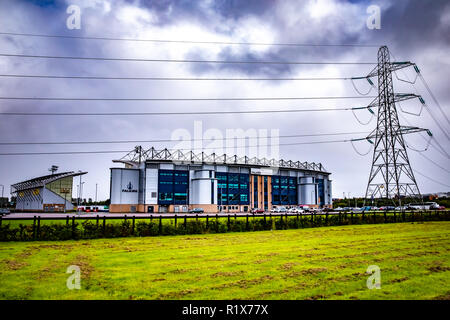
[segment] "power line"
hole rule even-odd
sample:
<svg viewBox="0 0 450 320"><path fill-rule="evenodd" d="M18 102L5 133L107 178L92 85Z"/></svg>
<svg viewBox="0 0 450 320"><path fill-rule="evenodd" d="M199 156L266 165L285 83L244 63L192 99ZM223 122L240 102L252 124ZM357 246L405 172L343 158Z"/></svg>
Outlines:
<svg viewBox="0 0 450 320"><path fill-rule="evenodd" d="M269 97L227 98L78 98L56 97L0 97L0 100L26 100L49 101L252 101L271 100L269 101L278 100L324 100L347 99L359 99L376 98L376 96L347 96L349 97L341 96L330 96L326 97L322 96L323 97Z"/></svg>
<svg viewBox="0 0 450 320"><path fill-rule="evenodd" d="M446 114L443 110L441 106L433 93L429 87L422 74L420 73L419 72L419 76L428 92L436 104L449 125L450 125L450 121Z"/></svg>
<svg viewBox="0 0 450 320"><path fill-rule="evenodd" d="M40 34L24 33L4 32L0 32L0 35L19 36L54 38L76 39L91 40L123 41L144 42L167 43L203 44L226 45L244 45L267 46L286 46L303 47L307 46L318 47L378 47L382 45L358 44L324 44L302 43L274 43L252 42L237 42L215 41L205 41L183 40L152 39L127 38L107 37L96 37L65 35L56 35Z"/></svg>
<svg viewBox="0 0 450 320"><path fill-rule="evenodd" d="M450 137L446 130L443 128L438 120L434 115L434 114L430 108L427 104L424 104L425 108L426 109L433 120L439 128L444 134L449 141ZM417 95L421 96L417 89L415 85L410 79L408 75L404 70L400 71L404 74L408 81L413 87ZM419 75L422 80L423 81L425 86L427 87L426 83L424 81L423 77L419 71ZM394 53L390 52L395 61L397 60L393 54ZM439 103L437 103L439 108L440 107ZM431 92L431 90L428 91ZM437 100L434 101L437 102Z"/></svg>
<svg viewBox="0 0 450 320"><path fill-rule="evenodd" d="M87 57L65 56L37 55L13 54L0 53L0 56L9 57L27 58L50 59L84 60L107 61L122 61L145 62L157 62L180 63L208 63L231 64L266 64L289 65L374 65L374 62L320 62L290 61L261 61L217 60L206 60L184 59L157 59L135 58L118 58L96 57Z"/></svg>
<svg viewBox="0 0 450 320"><path fill-rule="evenodd" d="M319 112L340 111L357 110L366 109L370 107L346 107L342 108L332 108L310 109L288 109L256 110L234 111L198 111L186 112L182 111L178 112L118 112L90 113L82 113L78 112L74 113L40 112L0 112L0 115L9 116L97 116L164 116L171 115L169 116L180 115L216 115L239 114L254 114L287 113L310 112Z"/></svg>
<svg viewBox="0 0 450 320"><path fill-rule="evenodd" d="M447 152L433 136L431 138L438 147L431 143L431 139L430 141L426 138L422 132L419 132L419 136L423 138L426 142L443 156L447 158L450 158L450 156ZM406 119L401 113L398 113L399 116L410 126L412 126L411 122Z"/></svg>
<svg viewBox="0 0 450 320"><path fill-rule="evenodd" d="M30 75L8 74L0 74L0 77L21 78L34 78L57 79L71 79L94 80L143 80L166 81L323 81L346 80L351 80L351 77L329 77L307 78L294 78L296 77L288 78L226 78L222 77L212 78L179 77L119 77L97 76L75 76L53 75Z"/></svg>
<svg viewBox="0 0 450 320"><path fill-rule="evenodd" d="M444 186L450 188L450 185L448 185L439 181L436 180L430 177L423 174L423 173L416 171L418 170L413 169L414 172L434 182Z"/></svg>
<svg viewBox="0 0 450 320"><path fill-rule="evenodd" d="M221 149L240 148L244 147L248 148L257 147L287 146L288 145L305 145L335 143L339 143L348 142L353 139L346 139L344 140L339 140L317 141L306 142L292 143L285 143L275 144L261 145L237 146L227 146L218 148L218 147L203 148L183 149L178 149L185 151L201 150L205 150L212 149L210 150ZM128 153L130 150L113 151L109 150L104 150L102 151L70 151L48 152L27 152L5 153L0 153L0 156L6 156L29 155L58 155L81 154L93 154L116 153Z"/></svg>
<svg viewBox="0 0 450 320"><path fill-rule="evenodd" d="M440 165L436 162L424 155L423 153L419 152L419 154L430 162L434 164L434 165L447 172L448 173L450 173L450 170L447 169Z"/></svg>
<svg viewBox="0 0 450 320"><path fill-rule="evenodd" d="M80 144L111 144L134 143L150 143L173 142L181 142L176 140L170 139L161 139L157 140L124 140L102 141L72 141L50 142L46 141L36 142L0 142L0 145L58 145L65 144L63 145ZM281 135L277 137L279 138L309 137L324 136L351 135L356 134L367 134L370 132L342 132L340 133L328 133L310 134L288 135ZM202 141L218 141L233 140L252 139L252 137L236 137L238 138L206 139L200 138L194 139L190 139L185 142Z"/></svg>

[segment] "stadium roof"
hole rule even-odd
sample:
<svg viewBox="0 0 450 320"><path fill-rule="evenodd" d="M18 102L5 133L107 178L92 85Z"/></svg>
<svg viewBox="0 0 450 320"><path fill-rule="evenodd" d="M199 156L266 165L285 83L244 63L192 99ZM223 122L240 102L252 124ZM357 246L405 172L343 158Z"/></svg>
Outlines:
<svg viewBox="0 0 450 320"><path fill-rule="evenodd" d="M53 174L44 176L38 177L28 180L11 185L14 191L12 192L15 192L29 189L34 188L43 187L44 185L60 179L68 177L72 177L86 174L88 172L84 172L78 171L80 172L69 171L71 172L66 172Z"/></svg>
<svg viewBox="0 0 450 320"><path fill-rule="evenodd" d="M208 163L212 164L241 165L264 167L276 167L288 169L307 170L328 173L321 163L305 162L286 160L279 160L244 156L240 157L236 155L230 156L223 154L207 154L203 152L199 153L190 152L184 152L180 150L174 150L172 151L167 149L157 150L153 147L147 150L143 150L139 145L137 147L119 160L113 160L113 162L119 162L134 166L144 161L169 161L185 163Z"/></svg>

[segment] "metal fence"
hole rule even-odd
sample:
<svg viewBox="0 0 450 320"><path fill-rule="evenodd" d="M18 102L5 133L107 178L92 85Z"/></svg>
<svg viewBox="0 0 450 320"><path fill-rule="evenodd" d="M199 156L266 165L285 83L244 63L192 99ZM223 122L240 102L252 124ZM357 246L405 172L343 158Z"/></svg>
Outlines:
<svg viewBox="0 0 450 320"><path fill-rule="evenodd" d="M283 213L246 214L248 215L230 214L184 214L170 215L164 214L148 216L131 215L117 216L78 216L52 217L46 216L14 217L8 216L0 218L0 233L5 232L6 228L2 228L2 221L32 221L32 240L41 240L41 221L65 221L65 228L73 233L67 238L77 239L78 226L80 221L96 221L92 226L97 232L95 238L107 237L107 221L118 220L129 223L129 229L125 236L131 236L136 235L136 222L143 221L155 226L155 232L150 235L164 235L163 228L163 220L170 220L170 224L178 231L173 234L183 234L231 232L236 231L231 227L238 219L244 227L238 231L246 231L269 230L276 225L278 229L291 229L296 228L377 223L387 223L450 220L450 211L396 211L342 212ZM203 221L202 229L198 233L188 229L188 222ZM250 224L254 224L255 220L259 220L260 229L250 228ZM4 234L0 234L2 241L6 240ZM219 232L219 220L223 227Z"/></svg>

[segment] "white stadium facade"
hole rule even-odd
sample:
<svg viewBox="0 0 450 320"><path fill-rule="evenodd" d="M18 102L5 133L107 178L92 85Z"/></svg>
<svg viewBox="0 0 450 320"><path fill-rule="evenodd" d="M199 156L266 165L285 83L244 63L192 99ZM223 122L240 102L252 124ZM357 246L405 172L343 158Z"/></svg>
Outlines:
<svg viewBox="0 0 450 320"><path fill-rule="evenodd" d="M121 159L112 161L125 165L120 168L111 168L110 199L110 212L186 212L194 208L201 208L206 212L247 212L255 208L270 210L275 206L283 206L288 207L302 205L313 207L331 207L332 202L330 173L319 163L254 158L200 153L151 149L143 151L141 147L137 148Z"/></svg>

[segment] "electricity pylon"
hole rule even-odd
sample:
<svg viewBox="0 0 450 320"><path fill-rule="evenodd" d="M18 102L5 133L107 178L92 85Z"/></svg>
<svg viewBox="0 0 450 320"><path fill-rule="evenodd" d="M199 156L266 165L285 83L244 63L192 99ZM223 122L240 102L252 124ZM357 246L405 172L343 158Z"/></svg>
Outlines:
<svg viewBox="0 0 450 320"><path fill-rule="evenodd" d="M401 101L413 98L418 98L424 104L422 97L414 94L395 94L393 87L392 72L410 66L415 66L415 64L410 62L390 62L390 55L387 46L382 46L378 52L378 65L367 77L368 81L371 77L378 77L378 96L370 106L378 107L377 126L375 130L366 138L369 142L373 143L371 139L375 138L373 156L371 169L367 186L365 199L372 199L376 197L391 199L401 205L401 197L417 197L421 198L420 192L409 160L404 139L403 134L425 131L431 136L431 134L428 130L416 127L409 127L401 126L399 121L395 103Z"/></svg>

